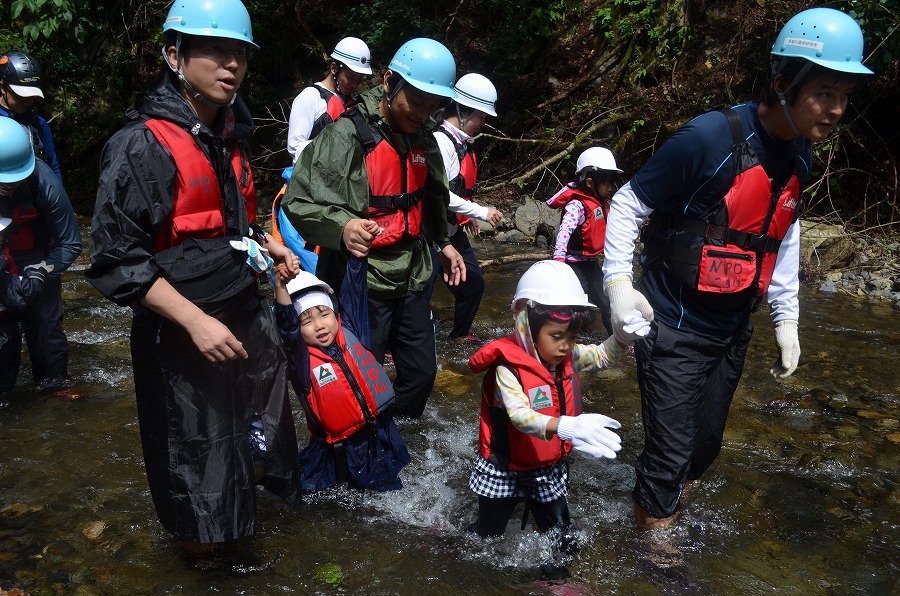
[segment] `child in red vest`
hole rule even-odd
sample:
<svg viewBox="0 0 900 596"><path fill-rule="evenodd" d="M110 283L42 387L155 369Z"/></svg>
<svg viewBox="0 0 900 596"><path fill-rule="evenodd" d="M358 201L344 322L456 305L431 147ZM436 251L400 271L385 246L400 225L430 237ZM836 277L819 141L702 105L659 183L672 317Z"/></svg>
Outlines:
<svg viewBox="0 0 900 596"><path fill-rule="evenodd" d="M578 334L588 328L593 318L592 307L572 269L564 263L547 260L534 264L519 280L512 307L515 314L515 333L486 345L472 356L468 364L474 372L486 372L483 382L480 422L480 444L468 486L479 498L478 520L471 529L483 536L502 535L517 503L524 500L526 506L523 530L528 513L532 514L541 532L558 530L557 550L570 555L574 547L567 501L568 454L573 448L595 457L615 458L621 447L621 440L612 430L620 428L619 422L600 414L582 412L579 372L610 367L622 357L626 347L611 337L599 345L576 344ZM649 329L649 322L638 316L633 322L634 326Z"/></svg>
<svg viewBox="0 0 900 596"><path fill-rule="evenodd" d="M342 327L332 299L333 293L330 287L310 273L301 271L296 278L287 283L275 276L275 315L288 359L289 377L304 409L311 437L308 445L300 454L300 486L305 491L320 490L344 482L353 487L380 491L395 490L403 486L398 474L411 458L392 418L383 411L393 402L394 390L384 370L374 357L348 329Z"/></svg>
<svg viewBox="0 0 900 596"><path fill-rule="evenodd" d="M603 255L606 226L606 217L609 210L610 198L616 189L615 178L623 172L617 166L613 155L608 149L591 146L580 155L577 162L576 181L569 183L545 203L552 208L564 208L556 238L553 259L570 264L587 293L589 300L600 307L602 320L607 333L612 334L609 303L603 289L603 274L596 257Z"/></svg>

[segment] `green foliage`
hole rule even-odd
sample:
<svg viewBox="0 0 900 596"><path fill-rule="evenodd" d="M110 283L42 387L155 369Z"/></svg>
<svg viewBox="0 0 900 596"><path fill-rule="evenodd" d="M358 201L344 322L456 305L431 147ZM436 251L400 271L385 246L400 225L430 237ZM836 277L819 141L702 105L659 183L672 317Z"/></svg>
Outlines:
<svg viewBox="0 0 900 596"><path fill-rule="evenodd" d="M900 13L895 0L852 0L849 4L848 14L858 21L865 35L866 65L878 74L886 71L889 63L900 58Z"/></svg>
<svg viewBox="0 0 900 596"><path fill-rule="evenodd" d="M98 29L99 23L91 13L93 4L88 1L68 0L13 0L10 11L12 21L22 21L21 35L25 44L41 39L48 40L59 37L70 42L85 43L92 32Z"/></svg>
<svg viewBox="0 0 900 596"><path fill-rule="evenodd" d="M612 0L598 9L593 18L597 31L613 45L628 43L640 50L631 54L630 62L625 67L637 81L648 75L653 75L655 69L668 70L675 62L690 39L690 34L684 18L684 3L679 0Z"/></svg>
<svg viewBox="0 0 900 596"><path fill-rule="evenodd" d="M372 54L387 63L400 46L409 39L422 36L423 23L420 12L421 2L392 0L375 0L367 3L358 3L347 11L345 22L347 31L365 32L363 36Z"/></svg>
<svg viewBox="0 0 900 596"><path fill-rule="evenodd" d="M483 13L483 22L489 23L485 38L490 56L499 65L495 71L517 73L527 72L534 59L546 51L548 41L555 36L559 36L567 25L576 22L582 7L582 2L575 0L558 0L546 1L526 0L518 2L507 0L475 0L476 9Z"/></svg>

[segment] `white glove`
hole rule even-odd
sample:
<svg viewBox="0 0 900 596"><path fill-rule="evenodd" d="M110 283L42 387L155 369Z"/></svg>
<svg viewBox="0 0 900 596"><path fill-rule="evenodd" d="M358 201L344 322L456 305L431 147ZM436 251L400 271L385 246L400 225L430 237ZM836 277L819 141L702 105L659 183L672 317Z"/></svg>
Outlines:
<svg viewBox="0 0 900 596"><path fill-rule="evenodd" d="M637 333L644 328L640 325L635 328L632 323L629 327L629 317L633 317L635 311L649 322L653 320L653 310L647 299L641 293L634 289L629 279L622 278L610 282L605 289L610 301L610 311L613 333L617 340L624 344L631 344L647 333Z"/></svg>
<svg viewBox="0 0 900 596"><path fill-rule="evenodd" d="M798 365L800 353L801 353L798 334L798 320L780 320L774 324L776 342L780 351L780 356L773 365L769 372L776 378L782 379L791 375L796 369Z"/></svg>
<svg viewBox="0 0 900 596"><path fill-rule="evenodd" d="M625 318L623 329L624 332L630 335L634 335L640 337L645 337L650 331L651 322L644 317L636 308L632 313Z"/></svg>
<svg viewBox="0 0 900 596"><path fill-rule="evenodd" d="M262 247L255 241L247 237L243 237L241 241L230 241L230 245L236 250L248 252L247 261L248 265L258 273L264 272L273 264L273 260L268 256L268 250Z"/></svg>
<svg viewBox="0 0 900 596"><path fill-rule="evenodd" d="M617 451L621 449L621 438L609 429L619 429L622 425L617 421L601 414L589 413L576 416L560 416L558 421L557 434L560 439L571 441L574 449L584 452L596 458L604 457L614 459Z"/></svg>

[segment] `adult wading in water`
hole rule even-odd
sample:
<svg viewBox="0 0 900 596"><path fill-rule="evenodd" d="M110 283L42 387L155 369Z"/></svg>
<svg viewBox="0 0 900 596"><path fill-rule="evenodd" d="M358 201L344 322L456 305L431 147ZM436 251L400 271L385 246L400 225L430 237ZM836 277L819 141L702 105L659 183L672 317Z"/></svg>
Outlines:
<svg viewBox="0 0 900 596"><path fill-rule="evenodd" d="M797 368L800 351L798 335L799 200L809 176L812 154L809 141L824 141L846 110L849 95L862 77L872 72L862 64L863 33L850 16L832 9L818 8L800 12L786 23L771 50L771 80L760 100L704 114L682 126L613 198L606 229L604 277L615 335L625 342L634 340L646 442L636 462L636 484L633 494L637 525L646 528L666 527L674 521L686 481L698 481L720 452L728 411L741 374L752 331L751 312L767 296L780 355L771 370L777 379L789 376ZM643 340L624 330L625 317L635 309L654 319L650 333ZM642 274L636 290L632 285L632 259L639 226L650 217L643 234Z"/></svg>
<svg viewBox="0 0 900 596"><path fill-rule="evenodd" d="M170 70L127 125L110 139L102 155L100 180L91 233L91 266L86 276L110 300L133 308L131 346L142 446L151 493L160 521L175 539L194 549L255 534L255 483L292 500L298 487L296 434L288 402L286 364L272 312L258 289L251 261L257 270L266 268L260 245L269 249L271 258L294 275L298 269L287 248L268 241L255 225L256 202L247 141L254 125L245 105L236 94L244 78L253 44L249 14L240 0L179 0L172 6L164 26L164 58ZM251 448L251 429L261 428L263 439Z"/></svg>

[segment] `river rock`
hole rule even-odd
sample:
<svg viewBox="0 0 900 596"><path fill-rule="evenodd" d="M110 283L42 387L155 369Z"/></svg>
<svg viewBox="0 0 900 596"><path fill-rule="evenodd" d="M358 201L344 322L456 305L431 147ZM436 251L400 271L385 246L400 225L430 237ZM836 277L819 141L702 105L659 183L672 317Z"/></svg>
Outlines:
<svg viewBox="0 0 900 596"><path fill-rule="evenodd" d="M522 232L527 238L533 238L539 229L543 227L549 230L556 230L559 226L561 215L561 211L556 209L552 209L543 202L529 199L516 209L513 219L515 228Z"/></svg>
<svg viewBox="0 0 900 596"><path fill-rule="evenodd" d="M82 534L90 540L96 540L100 538L107 527L106 521L94 521L86 524L82 529Z"/></svg>
<svg viewBox="0 0 900 596"><path fill-rule="evenodd" d="M835 282L831 280L826 280L819 288L820 293L833 294L837 292L837 288Z"/></svg>
<svg viewBox="0 0 900 596"><path fill-rule="evenodd" d="M850 264L854 256L853 243L847 234L843 226L801 220L800 257L802 263L808 263L811 268L817 271L825 271L845 267Z"/></svg>
<svg viewBox="0 0 900 596"><path fill-rule="evenodd" d="M496 241L503 243L529 243L529 238L524 233L517 229L501 232L496 235Z"/></svg>

